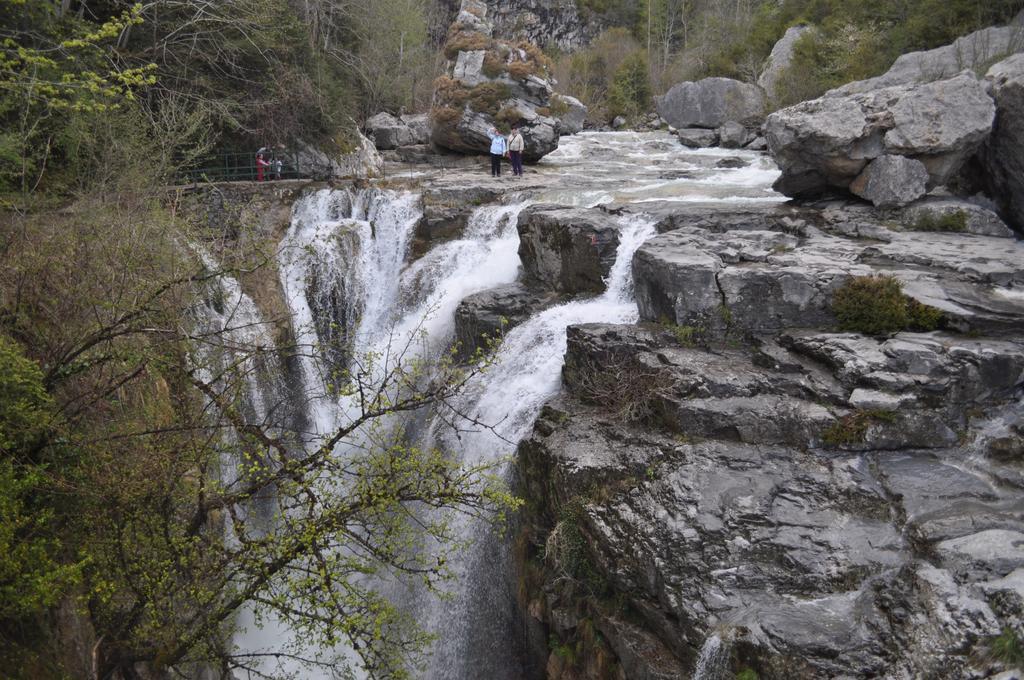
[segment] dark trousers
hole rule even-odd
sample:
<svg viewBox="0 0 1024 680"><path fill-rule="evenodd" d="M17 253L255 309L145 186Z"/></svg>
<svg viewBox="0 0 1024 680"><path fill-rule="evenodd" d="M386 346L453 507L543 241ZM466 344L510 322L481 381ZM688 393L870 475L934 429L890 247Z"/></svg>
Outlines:
<svg viewBox="0 0 1024 680"><path fill-rule="evenodd" d="M502 156L498 154L491 154L491 173L493 177L497 177L501 175L501 166Z"/></svg>
<svg viewBox="0 0 1024 680"><path fill-rule="evenodd" d="M514 175L523 176L522 151L510 151L510 157Z"/></svg>

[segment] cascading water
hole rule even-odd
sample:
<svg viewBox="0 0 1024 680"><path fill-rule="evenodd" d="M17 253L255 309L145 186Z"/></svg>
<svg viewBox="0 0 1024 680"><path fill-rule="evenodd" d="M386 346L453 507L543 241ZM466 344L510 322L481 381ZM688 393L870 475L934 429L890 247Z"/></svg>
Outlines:
<svg viewBox="0 0 1024 680"><path fill-rule="evenodd" d="M729 668L730 654L730 644L715 632L707 638L700 651L693 675L693 680L724 680L731 675Z"/></svg>
<svg viewBox="0 0 1024 680"><path fill-rule="evenodd" d="M473 384L457 408L478 422L493 424L493 428L463 433L457 438L440 434L449 451L457 452L469 464L499 461L513 453L516 443L526 436L543 404L559 390L566 346L566 330L570 325L593 322L626 323L637 321L637 309L632 296L631 262L636 249L655 234L654 224L643 216L622 217L620 241L605 293L593 299L566 303L542 312L509 332L499 349L494 365ZM434 654L429 678L521 678L514 599L507 545L491 533L491 528L483 522L466 522L460 527L465 537L474 539L473 546L459 566L455 601L436 605L431 615L433 629L444 630L444 636Z"/></svg>
<svg viewBox="0 0 1024 680"><path fill-rule="evenodd" d="M407 344L414 356L430 360L448 349L454 336L454 310L466 295L516 281L519 271L517 221L524 204L486 206L475 210L462 237L436 246L415 262L407 263L409 247L422 213L422 198L416 193L369 188L361 191L322 190L303 197L294 207L291 227L282 243L279 258L281 283L289 306L305 396L297 407L306 411L307 446L313 446L351 415L351 406L335 389L363 355L381 356ZM435 422L420 434L470 465L503 460L529 431L542 405L559 390L568 326L587 322L631 323L639 316L632 297L631 260L641 244L655 235L653 220L629 214L620 218L620 244L603 295L546 309L511 330L504 339L491 368L472 383L458 406L461 411L495 427L454 436ZM715 168L714 154L686 154L659 137L616 133L575 137L540 169L553 177L553 186L534 194L533 200L574 205L675 200L779 200L768 188L775 170L751 153L749 168L733 173ZM517 624L507 545L484 523L465 521L458 527L462 539L475 539L474 547L460 555L453 599L441 602L420 592L406 592L409 610L439 638L426 676L433 679L486 678L517 680L524 675L515 641ZM238 643L245 649L272 649L276 636L287 640L290 634L271 621L261 632L250 631ZM327 677L306 669L299 677Z"/></svg>

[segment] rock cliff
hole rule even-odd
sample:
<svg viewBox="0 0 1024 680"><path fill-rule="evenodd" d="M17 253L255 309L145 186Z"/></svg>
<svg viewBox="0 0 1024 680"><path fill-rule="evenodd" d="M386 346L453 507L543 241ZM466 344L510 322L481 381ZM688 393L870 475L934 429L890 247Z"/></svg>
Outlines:
<svg viewBox="0 0 1024 680"><path fill-rule="evenodd" d="M561 395L548 404L517 456L518 478L528 505L517 547L524 610L552 636L545 662L549 679L729 677L744 670L761 678L986 677L1000 668L984 651L1006 627L1020 632L1024 602L1024 405L1020 402L1024 381L1024 248L990 212L945 198L907 208L904 227L869 206L845 203L749 208L696 205L662 210L658 236L640 248L632 264L641 324L570 327ZM895 276L906 304L939 310L931 329L868 335L840 330L837 293L853 280L878 280ZM521 251L527 271L560 273L573 238L551 238ZM1003 235L981 236L962 230L919 233L921 211L956 209L975 229ZM544 208L523 221L552 220L547 235L599 217ZM551 288L563 282L554 274L535 277Z"/></svg>
<svg viewBox="0 0 1024 680"><path fill-rule="evenodd" d="M431 112L431 139L440 147L462 153L487 153L490 146L489 132L493 126L506 132L511 125L519 126L525 140L524 159L534 162L557 148L561 125L554 116L560 104L552 101L553 90L548 79L549 60L535 45L526 42L514 43L493 38L494 28L488 18L488 6L480 0L463 0L459 13L449 32L444 52L450 59L448 73L437 80L434 106Z"/></svg>

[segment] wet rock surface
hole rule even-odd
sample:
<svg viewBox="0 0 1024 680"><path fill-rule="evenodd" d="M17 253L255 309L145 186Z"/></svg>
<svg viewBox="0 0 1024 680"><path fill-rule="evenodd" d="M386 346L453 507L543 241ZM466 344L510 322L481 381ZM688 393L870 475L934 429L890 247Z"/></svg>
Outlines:
<svg viewBox="0 0 1024 680"><path fill-rule="evenodd" d="M519 252L523 265L526 280L536 282L557 293L599 293L605 290L605 282L615 258L620 225L602 210L565 208L554 206L532 206L520 215L518 225L520 240Z"/></svg>
<svg viewBox="0 0 1024 680"><path fill-rule="evenodd" d="M471 358L478 351L489 351L494 343L500 342L501 336L530 317L557 302L559 297L550 291L528 287L521 283L515 283L467 296L458 305L455 316L455 327L460 359Z"/></svg>
<svg viewBox="0 0 1024 680"><path fill-rule="evenodd" d="M987 80L992 83L992 91L997 107L997 119L992 135L986 144L982 155L989 191L1001 205L1005 217L1020 232L1024 233L1024 55L1018 54L993 66L987 74Z"/></svg>
<svg viewBox="0 0 1024 680"><path fill-rule="evenodd" d="M665 233L641 246L633 262L636 297L642 320L667 321L716 337L776 333L787 328L831 328L837 323L831 307L834 292L852 278L882 274L900 279L905 295L942 311L949 327L971 332L1024 333L1024 297L1019 292L1024 282L1024 244L1002 238L938 232L923 234L893 230L885 219L866 208L834 206L821 211L787 212L786 208L739 211L719 221L719 208L702 215L697 211L662 222ZM713 223L725 233L708 233L701 223Z"/></svg>
<svg viewBox="0 0 1024 680"><path fill-rule="evenodd" d="M618 667L628 677L689 678L713 656L725 673L753 670L762 678L993 677L1002 669L984 651L1005 628L1020 630L1024 565L1024 340L1024 248L989 209L940 194L914 202L897 214L846 200L799 205L646 205L660 233L640 247L633 260L634 288L642 322L632 325L587 324L568 328L562 393L548 404L517 454L518 489L529 501L517 547L525 611L556 640L546 654L549 677L598 678ZM853 277L891 275L902 281L904 295L943 311L941 330L874 337L837 330L834 292ZM593 230L601 211L542 207L547 235L584 222ZM560 272L558 253L574 249L570 239L545 242L545 270ZM580 662L566 666L558 644L573 650Z"/></svg>

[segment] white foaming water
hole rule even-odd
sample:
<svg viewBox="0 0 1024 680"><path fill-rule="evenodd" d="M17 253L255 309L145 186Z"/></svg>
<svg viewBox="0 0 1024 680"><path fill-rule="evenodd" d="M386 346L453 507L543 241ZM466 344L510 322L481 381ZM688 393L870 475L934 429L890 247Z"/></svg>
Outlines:
<svg viewBox="0 0 1024 680"><path fill-rule="evenodd" d="M484 431L465 437L459 447L470 461L508 455L528 431L544 403L559 390L566 346L566 329L571 325L596 322L609 323L631 323L637 321L638 313L633 297L632 260L637 249L656 233L653 222L645 216L624 217L615 261L608 277L606 292L595 298L567 303L543 311L510 331L503 341L494 365L472 387L461 408L482 422L496 425L494 432Z"/></svg>
<svg viewBox="0 0 1024 680"><path fill-rule="evenodd" d="M325 189L300 199L294 207L291 226L282 243L279 258L281 283L292 317L314 438L334 432L341 416L341 406L328 389L333 372L345 369L345 357L362 356L373 350L390 327L399 306L400 279L412 233L423 212L418 194L373 189L357 193Z"/></svg>
<svg viewBox="0 0 1024 680"><path fill-rule="evenodd" d="M708 637L702 647L694 669L693 680L725 680L729 669L730 646L716 633Z"/></svg>
<svg viewBox="0 0 1024 680"><path fill-rule="evenodd" d="M323 189L298 201L279 257L280 275L300 351L299 369L308 397L303 405L310 425L308 446L335 429L351 412L352 405L332 394L331 383L359 357L409 345L413 357L433 358L447 349L454 332L454 309L466 295L516 281L519 269L517 221L524 204L482 207L474 213L462 238L436 246L423 257L407 265L409 245L422 214L422 201L417 193L369 189L358 192ZM536 315L508 332L489 371L474 381L460 403L462 411L496 427L455 438L433 425L433 437L469 465L501 461L529 431L543 404L560 389L568 325L593 322L630 324L639 317L632 295L631 264L635 251L656 232L650 219L634 216L621 218L620 243L604 295L553 307ZM586 206L618 201L636 204L668 200L779 200L767 187L778 173L771 163L750 152L690 153L667 135L615 133L572 137L543 163L540 172L573 179L536 194L532 200ZM508 638L516 622L494 626L482 634L473 627L515 612L491 595L501 591L508 559L485 525L465 521L459 528L462 538L478 537L482 546L458 555L456 591L451 602L409 602L429 630L441 636L427 677L437 679L480 677L484 666L502 668L495 680L518 677ZM238 639L242 648L266 650L287 646L291 634L274 620ZM749 165L736 171L715 168L717 157L741 156ZM325 676L306 670L297 676L316 678ZM327 651L349 657L343 649Z"/></svg>
<svg viewBox="0 0 1024 680"><path fill-rule="evenodd" d="M475 465L499 462L513 452L517 442L527 434L544 403L559 390L566 346L566 330L570 325L593 322L634 323L639 315L633 297L631 265L635 251L656 233L652 220L632 215L623 219L620 241L604 294L588 300L571 302L545 310L507 333L493 365L472 384L457 409L494 429L473 431L456 438L440 429L437 434L466 464ZM507 569L507 549L496 541L486 523L463 520L458 532L464 537L477 538L471 550L457 557L454 600L432 604L426 616L434 630L443 635L433 657L427 677L435 680L478 677L485 669L494 677L515 677L515 656L500 620L508 598L508 584L503 582Z"/></svg>

